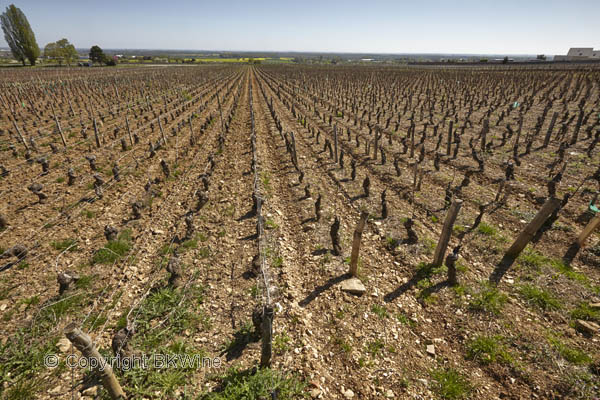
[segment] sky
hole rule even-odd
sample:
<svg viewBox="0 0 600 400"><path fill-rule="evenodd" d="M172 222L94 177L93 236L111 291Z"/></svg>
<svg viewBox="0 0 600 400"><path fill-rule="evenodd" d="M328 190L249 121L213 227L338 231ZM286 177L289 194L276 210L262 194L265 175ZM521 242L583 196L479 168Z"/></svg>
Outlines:
<svg viewBox="0 0 600 400"><path fill-rule="evenodd" d="M254 0L243 1L231 0L144 0L12 0L25 13L36 35L39 46L43 48L47 43L66 38L78 48L88 48L96 44L103 48L257 51L290 51L375 53L529 54L565 54L570 47L600 47L600 0L453 0L386 1L380 0L358 1L298 0L294 1ZM0 8L3 12L10 3L0 0ZM7 47L5 40L0 37L0 47Z"/></svg>

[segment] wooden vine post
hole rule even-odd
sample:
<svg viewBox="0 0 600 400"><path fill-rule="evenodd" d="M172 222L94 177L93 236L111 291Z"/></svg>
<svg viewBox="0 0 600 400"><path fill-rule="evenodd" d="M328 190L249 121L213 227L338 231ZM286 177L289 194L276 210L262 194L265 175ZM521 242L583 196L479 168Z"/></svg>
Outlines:
<svg viewBox="0 0 600 400"><path fill-rule="evenodd" d="M449 127L448 131L447 140L446 154L448 157L451 153L452 132L453 128L453 120L449 121Z"/></svg>
<svg viewBox="0 0 600 400"><path fill-rule="evenodd" d="M52 104L51 105L53 114L57 128L61 137L62 142L64 147L65 147L66 149L67 145L61 126L58 117Z"/></svg>
<svg viewBox="0 0 600 400"><path fill-rule="evenodd" d="M577 243L579 247L583 247L584 244L586 240L591 234L594 230L600 226L600 214L596 214L592 219L585 227L581 232L578 237L577 239Z"/></svg>
<svg viewBox="0 0 600 400"><path fill-rule="evenodd" d="M70 99L67 98L67 101L71 112L71 116L74 117L77 115L75 113L71 102Z"/></svg>
<svg viewBox="0 0 600 400"><path fill-rule="evenodd" d="M368 212L363 210L361 213L359 221L353 235L353 239L351 255L350 266L349 272L352 277L356 277L358 272L358 262L360 246L362 235L366 221L368 216Z"/></svg>
<svg viewBox="0 0 600 400"><path fill-rule="evenodd" d="M133 140L132 136L128 119L128 117L126 114L125 118L126 126L130 142L130 145L133 146Z"/></svg>
<svg viewBox="0 0 600 400"><path fill-rule="evenodd" d="M483 126L481 134L481 140L480 145L481 151L485 151L487 133L489 133L489 120L487 119L483 121Z"/></svg>
<svg viewBox="0 0 600 400"><path fill-rule="evenodd" d="M29 150L29 148L18 126L15 120L12 120L14 126L18 136L19 136L20 139L26 150Z"/></svg>
<svg viewBox="0 0 600 400"><path fill-rule="evenodd" d="M179 136L177 134L175 137L175 145L176 155L175 162L178 163L178 140Z"/></svg>
<svg viewBox="0 0 600 400"><path fill-rule="evenodd" d="M572 137L570 141L570 145L574 145L577 143L578 137L582 123L584 115L584 114L583 110L580 110L575 129L573 133Z"/></svg>
<svg viewBox="0 0 600 400"><path fill-rule="evenodd" d="M550 215L560 206L561 200L553 197L548 199L533 219L523 230L508 250L507 249L506 256L515 259L527 245Z"/></svg>
<svg viewBox="0 0 600 400"><path fill-rule="evenodd" d="M100 140L98 132L97 123L95 117L93 120L94 131L96 144L98 148L101 146Z"/></svg>
<svg viewBox="0 0 600 400"><path fill-rule="evenodd" d="M89 336L82 332L75 323L70 323L65 329L65 335L69 340L82 354L88 361L88 363L94 372L99 374L103 385L112 399L125 399L126 396L114 374L111 365L107 363L98 351ZM89 359L94 359L98 362L91 363Z"/></svg>
<svg viewBox="0 0 600 400"><path fill-rule="evenodd" d="M190 143L196 144L195 143L194 132L192 122L192 116L190 115L188 120L190 128Z"/></svg>
<svg viewBox="0 0 600 400"><path fill-rule="evenodd" d="M292 149L292 156L295 167L298 168L298 162L297 157L295 137L293 132L290 132L290 136ZM254 123L254 120L252 120L252 123Z"/></svg>
<svg viewBox="0 0 600 400"><path fill-rule="evenodd" d="M410 135L410 157L411 159L414 158L415 140L415 126L413 122L411 120Z"/></svg>
<svg viewBox="0 0 600 400"><path fill-rule="evenodd" d="M554 112L551 121L544 139L543 146L541 147L545 148L547 147L550 141L553 128L556 122L558 116L558 112Z"/></svg>
<svg viewBox="0 0 600 400"><path fill-rule="evenodd" d="M337 125L334 125L333 129L334 139L334 159L335 163L338 163L338 142Z"/></svg>
<svg viewBox="0 0 600 400"><path fill-rule="evenodd" d="M261 368L269 367L271 363L272 351L272 327L274 312L274 308L270 305L266 305L263 307L262 330L261 357L260 364Z"/></svg>
<svg viewBox="0 0 600 400"><path fill-rule="evenodd" d="M165 144L166 146L167 140L165 136L162 124L160 118L160 114L157 118L159 127L163 141Z"/></svg>
<svg viewBox="0 0 600 400"><path fill-rule="evenodd" d="M454 224L457 218L459 212L461 208L463 201L460 199L455 199L452 203L446 216L442 231L435 251L433 260L432 264L434 267L438 267L442 265L444 258L450 239Z"/></svg>

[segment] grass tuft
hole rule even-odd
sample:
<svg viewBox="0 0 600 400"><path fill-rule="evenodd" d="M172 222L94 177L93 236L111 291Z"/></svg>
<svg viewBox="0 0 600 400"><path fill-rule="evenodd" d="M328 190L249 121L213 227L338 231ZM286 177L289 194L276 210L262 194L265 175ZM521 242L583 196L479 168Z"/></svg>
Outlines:
<svg viewBox="0 0 600 400"><path fill-rule="evenodd" d="M590 363L592 360L590 356L584 352L576 348L568 346L560 340L557 336L550 334L548 338L548 341L552 346L561 356L563 358L569 362L576 365L582 365Z"/></svg>
<svg viewBox="0 0 600 400"><path fill-rule="evenodd" d="M521 295L528 303L537 307L545 311L557 310L561 308L561 305L558 299L555 298L554 295L542 288L539 288L532 285L527 284L520 287L519 291Z"/></svg>
<svg viewBox="0 0 600 400"><path fill-rule="evenodd" d="M588 281L588 278L582 273L574 271L570 266L566 264L560 259L545 256L534 250L528 248L519 256L518 260L522 265L533 268L537 271L540 271L542 267L546 266L558 272L568 278L568 279L584 283Z"/></svg>
<svg viewBox="0 0 600 400"><path fill-rule="evenodd" d="M254 400L271 398L272 391L276 389L278 394L276 399L283 400L299 399L309 397L305 390L306 385L294 375L288 375L266 368L241 371L235 367L230 369L223 375L211 378L218 382L218 386L213 392L202 395L199 400L231 400L235 399Z"/></svg>
<svg viewBox="0 0 600 400"><path fill-rule="evenodd" d="M110 241L102 248L95 252L92 258L92 264L111 264L117 261L127 254L131 248L131 230L124 230L118 236L117 240Z"/></svg>
<svg viewBox="0 0 600 400"><path fill-rule="evenodd" d="M473 295L469 303L470 310L481 312L484 312L495 315L499 315L508 298L508 296L497 288L490 284L485 282L480 290Z"/></svg>
<svg viewBox="0 0 600 400"><path fill-rule="evenodd" d="M497 362L505 364L509 364L513 361L512 357L505 347L502 336L497 335L495 336L476 336L467 346L467 359L475 360L484 365Z"/></svg>
<svg viewBox="0 0 600 400"><path fill-rule="evenodd" d="M498 232L496 228L484 222L481 222L477 228L478 233L488 236L495 236Z"/></svg>
<svg viewBox="0 0 600 400"><path fill-rule="evenodd" d="M454 369L449 368L447 369L438 369L432 372L432 377L436 384L435 390L441 398L451 400L466 398L472 389L470 384L464 376Z"/></svg>
<svg viewBox="0 0 600 400"><path fill-rule="evenodd" d="M383 319L387 318L389 315L385 307L386 306L382 306L375 304L373 304L371 308L371 311L380 318Z"/></svg>
<svg viewBox="0 0 600 400"><path fill-rule="evenodd" d="M572 319L579 319L583 320L600 322L600 310L591 308L588 303L582 302L576 308L572 310L570 314Z"/></svg>

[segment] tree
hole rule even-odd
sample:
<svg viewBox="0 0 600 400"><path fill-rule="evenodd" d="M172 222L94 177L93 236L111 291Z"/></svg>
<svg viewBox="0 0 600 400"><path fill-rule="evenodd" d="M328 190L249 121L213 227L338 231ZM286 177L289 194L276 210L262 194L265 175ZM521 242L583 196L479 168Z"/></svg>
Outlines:
<svg viewBox="0 0 600 400"><path fill-rule="evenodd" d="M107 58L103 51L99 46L95 45L90 48L90 51L89 56L92 62L102 63L106 62Z"/></svg>
<svg viewBox="0 0 600 400"><path fill-rule="evenodd" d="M43 56L46 58L58 58L58 51L56 42L51 42L46 45L44 49Z"/></svg>
<svg viewBox="0 0 600 400"><path fill-rule="evenodd" d="M58 61L61 66L63 61L70 65L70 63L78 57L78 54L73 44L69 43L67 39L64 38L56 42L48 43L44 50L44 56L58 60Z"/></svg>
<svg viewBox="0 0 600 400"><path fill-rule="evenodd" d="M9 46L14 57L25 65L26 60L30 61L31 65L35 65L36 61L40 54L40 50L37 44L35 36L27 19L23 12L18 8L11 4L4 13L0 15L0 21L5 39Z"/></svg>

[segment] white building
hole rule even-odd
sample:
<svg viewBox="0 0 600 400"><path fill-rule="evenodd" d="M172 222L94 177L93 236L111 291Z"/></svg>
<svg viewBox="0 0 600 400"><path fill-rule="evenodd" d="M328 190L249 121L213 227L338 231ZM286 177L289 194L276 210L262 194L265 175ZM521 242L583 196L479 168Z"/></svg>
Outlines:
<svg viewBox="0 0 600 400"><path fill-rule="evenodd" d="M595 50L592 48L570 48L567 55L557 55L554 57L554 61L581 61L596 60L600 60L600 50Z"/></svg>

